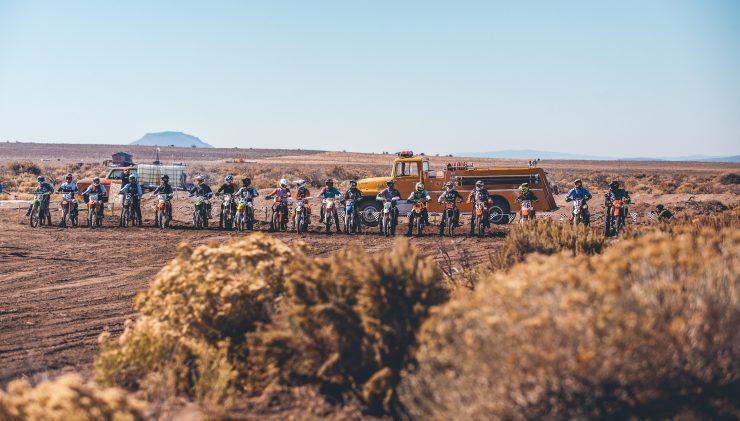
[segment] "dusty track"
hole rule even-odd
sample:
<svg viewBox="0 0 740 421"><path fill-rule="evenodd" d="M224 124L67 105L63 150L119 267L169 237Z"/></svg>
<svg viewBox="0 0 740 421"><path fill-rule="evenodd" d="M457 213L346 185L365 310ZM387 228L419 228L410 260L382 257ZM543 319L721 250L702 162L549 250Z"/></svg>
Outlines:
<svg viewBox="0 0 740 421"><path fill-rule="evenodd" d="M182 227L164 230L149 227L122 229L114 227L115 221L107 215L104 228L91 230L86 228L64 229L54 227L33 229L25 223L15 224L15 210L0 209L0 311L0 385L15 378L27 376L35 381L71 369L89 374L98 347L97 336L105 330L120 334L125 320L134 316L132 302L136 293L145 289L162 265L174 256L178 243L204 244L212 241L223 242L244 234L221 232L217 230L197 231ZM290 233L271 234L287 242L302 240L311 246L311 252L318 256L324 256L353 242L372 252L385 250L394 241L374 234L367 234L351 237L314 233L301 236ZM481 239L451 239L434 236L411 240L423 254L441 259L440 245L454 257L461 250L455 244L466 244L472 252L468 260L478 263L487 260L488 252L503 241L500 236ZM186 226L187 215L181 209L176 216L178 225ZM58 222L58 214L52 214L54 223Z"/></svg>

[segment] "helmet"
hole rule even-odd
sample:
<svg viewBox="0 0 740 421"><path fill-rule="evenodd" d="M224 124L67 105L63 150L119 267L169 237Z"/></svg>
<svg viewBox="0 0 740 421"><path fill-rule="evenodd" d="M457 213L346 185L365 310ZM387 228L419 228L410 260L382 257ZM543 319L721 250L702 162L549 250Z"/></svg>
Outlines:
<svg viewBox="0 0 740 421"><path fill-rule="evenodd" d="M529 190L529 184L525 182L526 183L522 183L519 187L520 192L521 191L525 191Z"/></svg>
<svg viewBox="0 0 740 421"><path fill-rule="evenodd" d="M386 181L386 185L391 186L393 186L395 183L396 182L392 179L390 179Z"/></svg>
<svg viewBox="0 0 740 421"><path fill-rule="evenodd" d="M476 189L480 189L484 187L484 182L481 180L477 180L475 184Z"/></svg>
<svg viewBox="0 0 740 421"><path fill-rule="evenodd" d="M251 179L252 178L246 177L242 179L244 186L247 186L251 184Z"/></svg>
<svg viewBox="0 0 740 421"><path fill-rule="evenodd" d="M660 204L659 204L655 207L660 211L662 211L664 209L664 205Z"/></svg>
<svg viewBox="0 0 740 421"><path fill-rule="evenodd" d="M325 181L325 183L328 187L329 186L333 185L333 180L330 178Z"/></svg>
<svg viewBox="0 0 740 421"><path fill-rule="evenodd" d="M349 184L351 188L352 188L357 186L357 182L354 180L350 180Z"/></svg>
<svg viewBox="0 0 740 421"><path fill-rule="evenodd" d="M45 177L43 176L38 176L37 179L38 182L40 183L45 181Z"/></svg>
<svg viewBox="0 0 740 421"><path fill-rule="evenodd" d="M418 182L417 184L416 182L415 188L417 192L422 192L424 189L424 184L420 182Z"/></svg>
<svg viewBox="0 0 740 421"><path fill-rule="evenodd" d="M454 187L454 183L450 181L448 181L445 185L446 188L450 188L450 189Z"/></svg>
<svg viewBox="0 0 740 421"><path fill-rule="evenodd" d="M136 181L136 177L135 175L131 175L129 178L130 183L131 182L135 182Z"/></svg>
<svg viewBox="0 0 740 421"><path fill-rule="evenodd" d="M287 187L289 184L288 180L284 178L282 179L281 179L279 183L281 187Z"/></svg>
<svg viewBox="0 0 740 421"><path fill-rule="evenodd" d="M579 178L577 179L575 179L573 183L575 184L573 185L576 185L580 183L581 184L582 184L582 180Z"/></svg>
<svg viewBox="0 0 740 421"><path fill-rule="evenodd" d="M73 175L70 173L69 172L66 176L66 179L71 181L73 179Z"/></svg>
<svg viewBox="0 0 740 421"><path fill-rule="evenodd" d="M296 183L300 189L306 186L307 182L305 179L299 179Z"/></svg>
<svg viewBox="0 0 740 421"><path fill-rule="evenodd" d="M96 184L100 184L100 178L98 177L94 177L93 179L93 183Z"/></svg>
<svg viewBox="0 0 740 421"><path fill-rule="evenodd" d="M203 182L205 180L204 176L200 175L196 177L196 181L199 182Z"/></svg>
<svg viewBox="0 0 740 421"><path fill-rule="evenodd" d="M619 182L617 181L612 181L609 185L610 189L615 189L619 187Z"/></svg>
<svg viewBox="0 0 740 421"><path fill-rule="evenodd" d="M233 181L233 177L232 175L228 175L226 176L225 176L224 180L229 183Z"/></svg>
<svg viewBox="0 0 740 421"><path fill-rule="evenodd" d="M166 174L161 177L161 180L167 182L169 179L169 175Z"/></svg>

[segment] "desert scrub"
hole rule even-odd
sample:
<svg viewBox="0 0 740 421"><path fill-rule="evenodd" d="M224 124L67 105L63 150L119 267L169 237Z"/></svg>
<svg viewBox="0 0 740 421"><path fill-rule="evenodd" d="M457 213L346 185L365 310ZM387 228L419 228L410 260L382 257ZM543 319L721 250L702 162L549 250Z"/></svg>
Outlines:
<svg viewBox="0 0 740 421"><path fill-rule="evenodd" d="M81 376L74 374L65 374L52 381L45 381L33 387L25 380L17 380L10 383L6 392L0 391L0 419L7 421L45 421L49 420L60 421L66 420L87 421L109 420L114 421L136 421L148 419L144 403L129 396L123 390L115 388L101 388L93 383L84 383Z"/></svg>
<svg viewBox="0 0 740 421"><path fill-rule="evenodd" d="M709 419L737 417L740 380L740 301L740 231L728 228L718 231L705 229L692 233L654 232L637 239L618 242L599 255L572 258L570 254L547 256L536 255L505 273L494 273L483 279L471 299L452 301L442 306L424 325L419 337L418 367L406 376L398 389L401 400L412 416L429 419L529 419L662 418Z"/></svg>
<svg viewBox="0 0 740 421"><path fill-rule="evenodd" d="M523 261L529 253L552 254L567 250L573 255L586 254L596 254L601 252L605 246L605 238L602 231L580 225L575 227L568 223L556 222L545 219L536 219L525 224L521 224L511 229L500 254L498 258L500 267L508 267L515 263Z"/></svg>
<svg viewBox="0 0 740 421"><path fill-rule="evenodd" d="M394 250L378 255L369 255L358 248L350 248L328 258L318 259L308 256L300 245L293 249L263 234L253 234L243 240L220 246L181 247L179 256L162 269L147 292L140 294L134 302L139 318L126 324L123 334L115 340L105 333L100 337L101 351L95 363L96 376L102 382L145 391L153 399L174 394L194 398L207 405L227 407L239 396L260 394L273 384L320 384L326 392L355 391L372 409L390 409L401 368L410 361L417 331L432 306L447 299L437 268L432 260L420 258L406 242L399 243Z"/></svg>

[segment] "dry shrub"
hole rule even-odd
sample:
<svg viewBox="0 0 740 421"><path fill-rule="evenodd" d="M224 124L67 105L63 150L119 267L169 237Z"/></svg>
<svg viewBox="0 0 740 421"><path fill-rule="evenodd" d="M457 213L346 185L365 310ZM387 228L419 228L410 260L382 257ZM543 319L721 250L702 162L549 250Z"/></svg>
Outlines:
<svg viewBox="0 0 740 421"><path fill-rule="evenodd" d="M719 181L721 184L728 185L735 185L740 184L740 174L734 173L728 173L719 177Z"/></svg>
<svg viewBox="0 0 740 421"><path fill-rule="evenodd" d="M553 254L568 249L572 255L583 254L593 254L600 253L605 246L605 238L602 230L590 228L581 225L574 227L571 224L551 221L546 219L537 219L524 224L520 224L511 230L498 257L500 267L508 267L515 263L523 261L529 253Z"/></svg>
<svg viewBox="0 0 740 421"><path fill-rule="evenodd" d="M618 242L600 255L572 259L569 255L537 256L505 273L492 274L481 281L472 299L454 300L439 309L423 327L419 338L418 367L401 382L398 392L410 415L425 419L648 419L682 418L687 419L737 418L740 413L737 397L740 391L740 301L740 233L737 229L701 230L697 233L654 232L638 239Z"/></svg>
<svg viewBox="0 0 740 421"><path fill-rule="evenodd" d="M356 391L373 408L389 408L401 369L409 360L417 331L432 306L446 299L435 263L428 259L421 259L407 243L402 242L390 253L372 256L357 248L350 248L327 259L316 259L307 255L301 245L293 250L279 241L261 234L254 234L243 240L221 246L181 247L179 256L162 269L148 291L137 297L135 306L140 315L135 322L128 322L122 335L113 341L106 333L101 336L101 352L96 361L96 375L103 382L144 390L155 398L175 394L193 397L206 404L228 407L241 394L256 395L277 384L320 384L328 392Z"/></svg>
<svg viewBox="0 0 740 421"><path fill-rule="evenodd" d="M57 378L52 382L46 381L39 384L34 388L25 379L11 382L6 393L0 392L0 419L7 421L73 420L82 421L114 420L119 421L134 421L147 419L145 403L128 396L122 389L112 388L103 389L93 383L84 383L81 376L74 374L67 374Z"/></svg>

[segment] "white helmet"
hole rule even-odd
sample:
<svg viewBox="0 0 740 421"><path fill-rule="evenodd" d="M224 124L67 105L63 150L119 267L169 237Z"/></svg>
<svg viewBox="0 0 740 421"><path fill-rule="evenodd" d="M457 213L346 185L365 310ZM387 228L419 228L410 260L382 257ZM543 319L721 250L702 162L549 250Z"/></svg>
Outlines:
<svg viewBox="0 0 740 421"><path fill-rule="evenodd" d="M296 183L299 188L302 188L306 186L307 181L305 179L301 179L296 182Z"/></svg>
<svg viewBox="0 0 740 421"><path fill-rule="evenodd" d="M289 184L288 180L284 178L279 181L281 187L287 187Z"/></svg>

